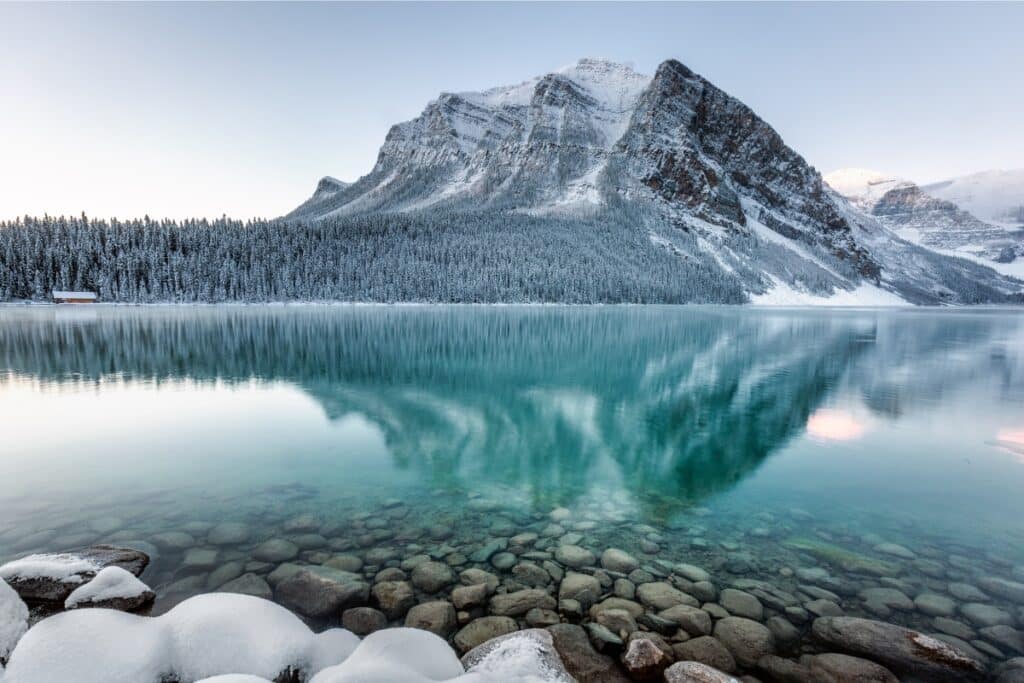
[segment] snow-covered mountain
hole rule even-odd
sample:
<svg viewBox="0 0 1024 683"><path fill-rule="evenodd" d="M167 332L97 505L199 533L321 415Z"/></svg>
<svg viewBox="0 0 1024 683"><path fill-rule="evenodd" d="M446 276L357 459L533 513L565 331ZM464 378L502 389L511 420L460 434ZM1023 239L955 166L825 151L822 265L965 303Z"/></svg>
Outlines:
<svg viewBox="0 0 1024 683"><path fill-rule="evenodd" d="M933 196L950 201L984 220L1008 223L1018 226L1024 226L1024 168L1012 170L990 170L926 185L922 189Z"/></svg>
<svg viewBox="0 0 1024 683"><path fill-rule="evenodd" d="M839 169L824 176L826 183L845 197L859 209L875 217L906 240L948 253L954 253L999 264L1011 263L1024 254L1024 232L981 220L953 202L933 196L911 181L891 175L865 169Z"/></svg>
<svg viewBox="0 0 1024 683"><path fill-rule="evenodd" d="M421 116L391 128L372 171L349 186L322 180L314 195L285 218L309 220L398 212L458 220L459 213L492 213L507 222L514 215L600 226L643 237L641 248L674 257L684 281L712 283L758 302L799 302L830 297L854 302L907 300L920 303L1000 301L1021 296L1023 284L970 262L943 256L900 238L876 218L850 204L823 182L821 175L749 108L675 60L663 62L653 76L644 76L623 65L586 58L576 64L520 84L478 92L445 93L427 105ZM574 238L584 244L602 239L590 226Z"/></svg>

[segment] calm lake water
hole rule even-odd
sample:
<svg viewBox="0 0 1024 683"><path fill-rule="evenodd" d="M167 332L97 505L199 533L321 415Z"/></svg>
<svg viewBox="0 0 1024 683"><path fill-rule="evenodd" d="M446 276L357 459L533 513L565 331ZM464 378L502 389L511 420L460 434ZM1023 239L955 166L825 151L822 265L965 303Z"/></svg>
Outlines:
<svg viewBox="0 0 1024 683"><path fill-rule="evenodd" d="M719 584L759 581L798 597L813 596L812 584L835 594L846 613L878 616L885 611L863 590L893 587L912 600L921 593L948 597L956 606L948 613L890 604L885 619L939 634L936 617L963 624L958 637L991 658L1013 651L979 632L990 624L962 605L980 603L1008 615L993 622L1024 624L1020 605L990 589L974 595L951 585L988 586L993 580L1024 581L1024 313L1008 310L789 310L655 307L225 306L221 307L0 307L0 559L103 542L135 545L156 555L144 579L158 591L157 611L246 571L265 577L278 566L255 551L264 540L283 539L298 546L293 562L320 563L340 553L361 557L367 575L417 554L430 554L460 569L474 564L468 557L492 540L530 532L540 534L535 552L569 541L598 553L612 546L631 552L655 576L671 563L686 562L708 569ZM245 533L217 545L209 535L213 525L227 521Z"/></svg>

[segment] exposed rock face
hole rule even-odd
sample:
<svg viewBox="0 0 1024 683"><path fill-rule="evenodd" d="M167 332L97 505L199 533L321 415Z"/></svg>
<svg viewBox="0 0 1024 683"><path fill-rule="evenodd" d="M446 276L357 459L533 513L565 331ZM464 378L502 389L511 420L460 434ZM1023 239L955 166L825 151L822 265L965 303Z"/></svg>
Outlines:
<svg viewBox="0 0 1024 683"><path fill-rule="evenodd" d="M74 590L90 580L101 570L107 567L120 567L136 577L140 576L149 562L149 555L140 551L106 545L95 545L80 550L34 555L11 562L0 567L0 575L27 603L42 602L63 604Z"/></svg>
<svg viewBox="0 0 1024 683"><path fill-rule="evenodd" d="M882 663L899 673L904 672L941 680L977 680L984 676L984 668L981 663L943 642L912 630L888 623L852 617L822 617L815 620L812 627L812 634L820 641L849 654L860 655Z"/></svg>
<svg viewBox="0 0 1024 683"><path fill-rule="evenodd" d="M679 259L681 273L699 264L701 285L728 284L716 297L731 301L731 286L755 297L783 283L802 292L825 295L871 283L914 302L1001 300L1021 298L1021 285L976 265L954 261L898 239L875 217L858 211L824 184L820 174L748 107L674 59L661 64L652 78L607 61L589 59L522 84L473 93L444 93L429 104L418 118L392 127L369 174L350 185L323 179L312 197L288 216L299 219L435 209L451 212L525 211L535 216L593 217L623 231L633 231L648 249L664 250ZM983 284L980 290L964 285L964 278Z"/></svg>
<svg viewBox="0 0 1024 683"><path fill-rule="evenodd" d="M877 218L904 238L931 248L963 251L999 263L1011 262L1024 254L1024 234L983 221L950 201L933 196L917 185L909 181L880 174L864 175L861 182L846 184L842 180L851 171L845 170L826 177L827 181L836 183L836 189L842 193L861 210Z"/></svg>

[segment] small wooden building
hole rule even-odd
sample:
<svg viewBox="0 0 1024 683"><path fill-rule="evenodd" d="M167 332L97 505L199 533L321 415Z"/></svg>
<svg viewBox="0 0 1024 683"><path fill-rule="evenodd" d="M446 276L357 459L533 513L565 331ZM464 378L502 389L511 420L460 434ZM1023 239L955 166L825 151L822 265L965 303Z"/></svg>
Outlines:
<svg viewBox="0 0 1024 683"><path fill-rule="evenodd" d="M97 303L97 293L85 291L66 291L52 290L52 298L55 303L80 304Z"/></svg>

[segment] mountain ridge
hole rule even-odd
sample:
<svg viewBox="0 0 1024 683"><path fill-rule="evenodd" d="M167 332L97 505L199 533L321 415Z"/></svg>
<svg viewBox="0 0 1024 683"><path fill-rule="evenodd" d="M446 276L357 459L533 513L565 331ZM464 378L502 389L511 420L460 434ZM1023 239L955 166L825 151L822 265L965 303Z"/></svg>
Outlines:
<svg viewBox="0 0 1024 683"><path fill-rule="evenodd" d="M751 298L781 285L821 297L871 284L918 303L964 302L963 282L973 280L994 298L1020 293L1020 283L944 257L903 240L872 215L856 209L824 182L822 175L751 109L675 59L663 62L651 78L606 60L584 59L574 65L518 84L478 92L444 93L429 103L418 117L391 127L372 170L352 184L309 199L285 217L293 221L381 213L413 213L429 210L509 211L533 215L594 216L646 234L653 244L685 259L701 260L723 277L736 279Z"/></svg>

